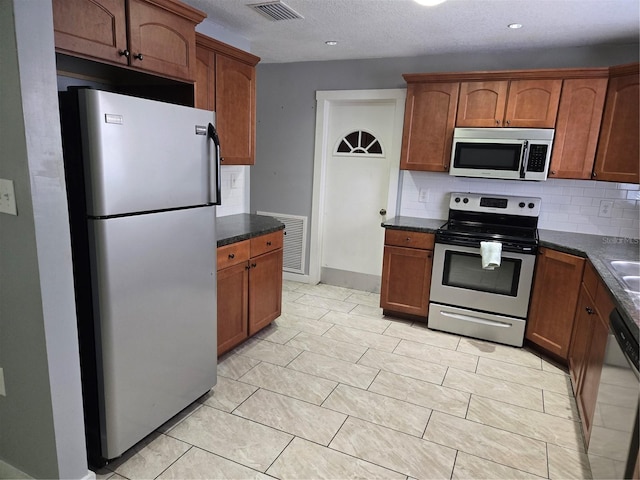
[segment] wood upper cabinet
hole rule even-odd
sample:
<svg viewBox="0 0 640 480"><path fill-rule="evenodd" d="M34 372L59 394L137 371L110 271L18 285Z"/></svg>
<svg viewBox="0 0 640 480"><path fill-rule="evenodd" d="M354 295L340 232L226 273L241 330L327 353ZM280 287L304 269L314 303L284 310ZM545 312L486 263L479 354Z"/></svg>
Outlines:
<svg viewBox="0 0 640 480"><path fill-rule="evenodd" d="M610 68L610 78L608 87L593 176L596 180L600 180L633 183L640 183L639 166L640 149L639 145L640 117L639 96L640 88L639 63L627 66L615 67Z"/></svg>
<svg viewBox="0 0 640 480"><path fill-rule="evenodd" d="M435 171L443 172L449 169L459 87L459 83L409 83L407 88L400 168L410 170Z"/></svg>
<svg viewBox="0 0 640 480"><path fill-rule="evenodd" d="M461 82L456 126L461 127L515 127L554 128L562 86L562 79L536 79L528 80Z"/></svg>
<svg viewBox="0 0 640 480"><path fill-rule="evenodd" d="M559 106L549 174L550 178L591 179L600 128L608 80L604 77L600 78L568 79L564 81Z"/></svg>
<svg viewBox="0 0 640 480"><path fill-rule="evenodd" d="M546 248L540 248L537 260L536 271L532 292L532 297L525 336L530 341L560 359L567 361L573 327L575 310L583 274L585 260L583 258Z"/></svg>
<svg viewBox="0 0 640 480"><path fill-rule="evenodd" d="M54 34L56 51L118 65L129 66L139 70L187 81L195 81L195 26L206 17L204 13L176 0L53 0Z"/></svg>
<svg viewBox="0 0 640 480"><path fill-rule="evenodd" d="M253 165L255 160L256 86L255 65L259 62L260 58L200 34L196 34L196 54L197 60L195 94L195 107L216 111L216 128L220 137L222 165Z"/></svg>
<svg viewBox="0 0 640 480"><path fill-rule="evenodd" d="M385 310L392 312L427 318L428 312L434 240L434 235L427 233L387 229L385 233L385 244L383 258L383 264L380 306Z"/></svg>

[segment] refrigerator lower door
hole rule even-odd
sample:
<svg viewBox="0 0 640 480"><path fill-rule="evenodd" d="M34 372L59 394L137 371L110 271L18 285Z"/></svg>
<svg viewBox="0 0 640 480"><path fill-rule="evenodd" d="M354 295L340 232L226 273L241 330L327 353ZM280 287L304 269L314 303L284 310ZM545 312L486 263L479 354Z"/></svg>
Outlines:
<svg viewBox="0 0 640 480"><path fill-rule="evenodd" d="M217 379L216 267L215 208L210 206L133 216L89 220L89 233L93 242L92 263L92 281L94 285L94 311L98 338L97 343L100 378L102 454L107 460L117 457L213 387Z"/></svg>

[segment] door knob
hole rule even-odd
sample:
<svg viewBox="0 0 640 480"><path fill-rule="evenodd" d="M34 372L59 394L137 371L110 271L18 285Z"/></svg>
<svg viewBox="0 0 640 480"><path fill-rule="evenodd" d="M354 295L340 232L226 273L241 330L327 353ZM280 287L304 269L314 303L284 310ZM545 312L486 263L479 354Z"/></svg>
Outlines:
<svg viewBox="0 0 640 480"><path fill-rule="evenodd" d="M381 215L386 215L387 212L386 209L385 210L384 208L380 210L379 213Z"/></svg>

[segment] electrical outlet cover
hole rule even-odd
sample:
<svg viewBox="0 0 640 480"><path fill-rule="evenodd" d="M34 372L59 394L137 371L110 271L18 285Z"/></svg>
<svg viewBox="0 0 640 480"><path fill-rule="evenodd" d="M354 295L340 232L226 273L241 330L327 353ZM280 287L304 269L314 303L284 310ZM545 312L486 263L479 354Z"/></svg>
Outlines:
<svg viewBox="0 0 640 480"><path fill-rule="evenodd" d="M0 179L0 213L4 213L13 215L17 215L17 211L13 181L5 179Z"/></svg>

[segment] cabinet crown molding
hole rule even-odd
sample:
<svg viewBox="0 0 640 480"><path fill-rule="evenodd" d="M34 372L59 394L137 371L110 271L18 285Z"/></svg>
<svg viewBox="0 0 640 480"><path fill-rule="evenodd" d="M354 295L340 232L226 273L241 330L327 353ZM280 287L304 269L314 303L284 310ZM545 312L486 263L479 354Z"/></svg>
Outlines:
<svg viewBox="0 0 640 480"><path fill-rule="evenodd" d="M261 58L250 53L220 41L216 40L198 32L196 32L196 44L217 52L231 57L251 66L257 65L260 62Z"/></svg>
<svg viewBox="0 0 640 480"><path fill-rule="evenodd" d="M187 4L174 0L145 0L148 3L164 9L176 15L178 15L197 24L201 23L207 16L207 14Z"/></svg>
<svg viewBox="0 0 640 480"><path fill-rule="evenodd" d="M607 77L610 71L610 67L600 67L598 68L580 68L546 69L508 70L484 71L456 72L424 73L415 73L402 75L407 83L440 82L465 81L512 80L541 79L556 79L589 78Z"/></svg>

